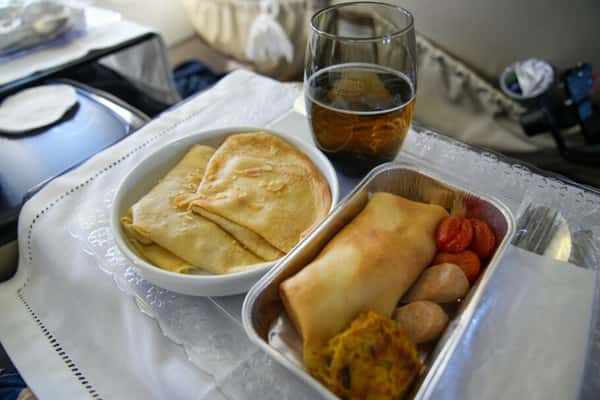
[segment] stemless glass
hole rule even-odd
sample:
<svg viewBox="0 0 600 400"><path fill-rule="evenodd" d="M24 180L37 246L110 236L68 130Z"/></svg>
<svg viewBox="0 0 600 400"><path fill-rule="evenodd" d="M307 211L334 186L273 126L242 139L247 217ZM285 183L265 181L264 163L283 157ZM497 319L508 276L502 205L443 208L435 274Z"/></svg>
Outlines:
<svg viewBox="0 0 600 400"><path fill-rule="evenodd" d="M341 172L348 176L361 176L377 164L394 159L410 129L416 93L416 62L415 37L412 14L403 8L390 4L375 2L354 2L338 4L321 10L311 18L311 33L307 46L304 86L307 113L315 141Z"/></svg>

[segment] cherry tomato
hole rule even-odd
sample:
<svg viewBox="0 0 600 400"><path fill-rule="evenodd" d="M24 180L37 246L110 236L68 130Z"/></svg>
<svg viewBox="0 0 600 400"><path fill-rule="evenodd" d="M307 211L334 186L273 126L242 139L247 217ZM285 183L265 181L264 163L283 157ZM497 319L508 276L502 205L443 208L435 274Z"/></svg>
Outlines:
<svg viewBox="0 0 600 400"><path fill-rule="evenodd" d="M471 243L470 249L474 251L481 259L486 259L492 256L496 243L496 238L490 226L486 222L476 218L470 218L469 220L473 228L473 239Z"/></svg>
<svg viewBox="0 0 600 400"><path fill-rule="evenodd" d="M451 253L458 253L463 251L468 248L472 241L473 235L473 228L468 219L462 216L450 216L443 219L437 228L435 237L438 250Z"/></svg>
<svg viewBox="0 0 600 400"><path fill-rule="evenodd" d="M481 263L477 254L469 250L458 253L452 253L442 252L437 254L432 264L435 265L445 263L452 263L458 265L463 271L471 284L475 282L479 275L481 270Z"/></svg>

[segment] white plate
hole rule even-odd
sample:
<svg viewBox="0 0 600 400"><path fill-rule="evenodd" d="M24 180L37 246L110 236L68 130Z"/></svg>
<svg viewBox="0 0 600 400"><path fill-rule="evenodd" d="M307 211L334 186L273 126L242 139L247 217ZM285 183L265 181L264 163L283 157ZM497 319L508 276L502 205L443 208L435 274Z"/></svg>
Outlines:
<svg viewBox="0 0 600 400"><path fill-rule="evenodd" d="M213 130L196 133L167 144L143 160L131 170L118 186L113 204L111 216L111 226L115 240L120 250L132 263L142 277L157 286L183 294L201 296L221 296L244 293L279 260L259 264L251 270L227 275L189 275L170 272L157 267L141 258L132 248L125 236L120 223L120 218L127 213L128 209L151 189L183 156L192 144L202 144L217 147L229 136L236 133L256 131L265 131L282 138L308 156L328 182L332 199L330 212L338 202L339 188L336 173L328 159L313 145L284 134L263 128L246 128L242 127Z"/></svg>

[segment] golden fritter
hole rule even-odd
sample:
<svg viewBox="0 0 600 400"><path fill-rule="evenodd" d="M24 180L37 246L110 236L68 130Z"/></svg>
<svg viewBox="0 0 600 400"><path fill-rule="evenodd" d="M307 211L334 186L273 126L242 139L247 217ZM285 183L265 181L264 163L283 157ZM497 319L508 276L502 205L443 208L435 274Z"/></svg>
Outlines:
<svg viewBox="0 0 600 400"><path fill-rule="evenodd" d="M315 361L315 365L307 365L309 372L341 398L347 400L361 399L370 400L384 400L401 399L419 372L421 367L416 348L398 323L378 313L369 312L360 314L351 324L349 328L332 338Z"/></svg>

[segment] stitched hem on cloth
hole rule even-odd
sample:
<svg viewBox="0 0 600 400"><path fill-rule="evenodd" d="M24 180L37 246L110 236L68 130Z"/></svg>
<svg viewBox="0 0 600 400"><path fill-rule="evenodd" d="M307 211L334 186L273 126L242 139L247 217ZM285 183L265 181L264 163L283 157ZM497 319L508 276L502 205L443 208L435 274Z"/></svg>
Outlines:
<svg viewBox="0 0 600 400"><path fill-rule="evenodd" d="M55 206L72 194L82 189L126 160L136 153L177 128L181 125L193 119L205 111L201 109L178 121L161 130L160 132L141 143L116 160L114 160L97 171L82 182L65 191L36 213L27 229L26 242L26 260L30 265L33 263L32 236L33 229L42 216L47 213ZM64 350L58 341L41 320L26 300L24 290L29 283L29 277L27 277L22 287L17 290L17 295L45 337L50 343L59 357L61 357L74 376L87 391L93 400L102 400L102 398L90 381L85 376L72 359ZM187 102L181 102L165 112L173 111ZM282 116L279 115L264 124L267 125Z"/></svg>

